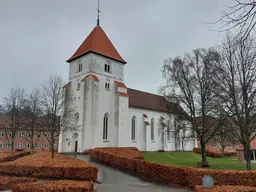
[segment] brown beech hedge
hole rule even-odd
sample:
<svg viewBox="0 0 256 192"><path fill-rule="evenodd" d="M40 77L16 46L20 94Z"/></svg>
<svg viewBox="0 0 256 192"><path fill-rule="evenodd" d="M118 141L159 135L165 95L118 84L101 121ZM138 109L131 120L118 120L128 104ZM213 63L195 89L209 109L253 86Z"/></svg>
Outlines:
<svg viewBox="0 0 256 192"><path fill-rule="evenodd" d="M26 156L18 159L14 161L0 164L0 174L9 174L19 176L31 176L39 178L57 178L74 179L92 181L96 181L97 177L98 171L97 167L84 161L71 157L66 156L56 153L54 159L51 158L49 152L37 152L37 153Z"/></svg>
<svg viewBox="0 0 256 192"><path fill-rule="evenodd" d="M20 183L32 182L36 182L37 180L36 178L32 178L20 177L16 177L4 176L0 176L0 190L4 190L11 189L11 185L13 184Z"/></svg>
<svg viewBox="0 0 256 192"><path fill-rule="evenodd" d="M240 186L216 186L212 188L205 188L202 186L196 186L195 188L195 192L256 192L256 187L252 187Z"/></svg>
<svg viewBox="0 0 256 192"><path fill-rule="evenodd" d="M64 180L60 180L58 181L47 181L43 182L31 183L18 184L12 185L12 191L15 192L44 192L42 191L49 192L60 192L58 191L65 192L93 192L94 190L94 184L93 182L85 181L80 181Z"/></svg>
<svg viewBox="0 0 256 192"><path fill-rule="evenodd" d="M206 149L206 156L216 158L220 158L221 157L221 153L219 152L220 153L213 151L211 151ZM199 148L193 148L193 152L200 154L201 154L201 149Z"/></svg>
<svg viewBox="0 0 256 192"><path fill-rule="evenodd" d="M201 185L203 176L208 175L214 176L215 184L220 186L222 185L226 185L251 186L256 187L256 171L244 171L222 170L215 170L211 169L190 167L162 164L153 163L149 162L139 159L134 158L132 150L125 149L126 153L122 152L122 148L119 149L115 148L113 150L110 148L103 148L97 149L90 150L90 155L92 159L97 160L101 162L116 168L134 173L139 176L147 177L149 179L153 181L159 181L168 184L173 185L177 185L188 188L194 189L196 185Z"/></svg>
<svg viewBox="0 0 256 192"><path fill-rule="evenodd" d="M30 154L30 152L18 152L12 155L9 153L0 153L0 163L6 162L13 161L19 158L26 156Z"/></svg>

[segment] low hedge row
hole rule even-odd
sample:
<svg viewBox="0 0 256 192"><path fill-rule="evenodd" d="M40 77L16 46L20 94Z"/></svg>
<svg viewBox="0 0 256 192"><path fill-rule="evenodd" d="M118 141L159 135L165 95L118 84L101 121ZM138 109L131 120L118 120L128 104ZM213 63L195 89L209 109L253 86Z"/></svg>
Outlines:
<svg viewBox="0 0 256 192"><path fill-rule="evenodd" d="M182 186L188 188L193 188L197 185L201 185L203 176L210 175L214 177L215 183L217 185L227 185L252 186L256 187L256 171L241 171L221 170L217 170L201 168L187 167L172 165L159 164L155 163L147 162L143 160L131 158L129 155L125 156L125 155L112 154L109 149L102 149L96 149L90 150L90 154L91 158L111 166L134 173L139 176L147 177L149 179L153 181L159 181L163 182L167 184L176 185Z"/></svg>
<svg viewBox="0 0 256 192"><path fill-rule="evenodd" d="M221 153L219 153L212 151L206 150L206 156L216 158L220 158L221 157ZM201 154L201 149L199 148L193 148L193 152L200 154Z"/></svg>
<svg viewBox="0 0 256 192"><path fill-rule="evenodd" d="M252 187L240 186L218 186L211 188L205 188L202 186L196 186L195 188L195 192L256 192L256 187Z"/></svg>
<svg viewBox="0 0 256 192"><path fill-rule="evenodd" d="M0 156L0 163L2 163L16 160L16 159L26 156L30 154L30 152L18 152L12 155L9 153L1 153Z"/></svg>
<svg viewBox="0 0 256 192"><path fill-rule="evenodd" d="M31 176L39 178L57 178L74 179L92 181L97 181L98 168L93 165L81 160L71 157L66 156L56 153L54 159L51 158L49 152L37 152L37 153L29 155L11 162L3 163L0 164L0 174L9 174L19 176Z"/></svg>
<svg viewBox="0 0 256 192"><path fill-rule="evenodd" d="M51 192L60 192L58 191L65 192L93 192L94 190L94 184L93 182L81 181L63 180L60 180L58 181L51 181L32 183L28 183L12 185L12 191L15 192L40 192L44 191Z"/></svg>
<svg viewBox="0 0 256 192"><path fill-rule="evenodd" d="M110 154L121 156L129 156L130 158L139 159L144 159L144 157L142 153L135 147L108 147L104 148L94 148L99 151L102 150L104 150L105 153L106 151ZM90 153L91 150L93 150L95 149L92 149L88 151L90 152L88 153Z"/></svg>
<svg viewBox="0 0 256 192"><path fill-rule="evenodd" d="M35 178L18 177L2 176L0 176L0 190L6 190L11 189L11 185L13 184L20 183L35 182L38 180Z"/></svg>

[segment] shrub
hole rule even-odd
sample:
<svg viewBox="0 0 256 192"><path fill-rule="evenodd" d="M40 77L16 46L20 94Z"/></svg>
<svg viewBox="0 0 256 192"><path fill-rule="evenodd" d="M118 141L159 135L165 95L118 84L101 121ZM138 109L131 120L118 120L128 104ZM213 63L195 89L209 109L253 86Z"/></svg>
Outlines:
<svg viewBox="0 0 256 192"><path fill-rule="evenodd" d="M26 156L30 154L30 152L22 152L20 153L16 153L13 155L12 155L9 153L0 153L0 163L2 163L16 160L16 159Z"/></svg>
<svg viewBox="0 0 256 192"><path fill-rule="evenodd" d="M14 177L4 176L0 176L0 190L5 190L10 189L12 184L19 183L34 182L38 181L37 180L36 178L32 178L20 177Z"/></svg>
<svg viewBox="0 0 256 192"><path fill-rule="evenodd" d="M65 180L61 180L59 181L50 181L34 183L28 183L12 185L12 191L15 192L40 192L44 191L51 192L59 192L57 191L66 192L93 192L94 190L94 184L93 182L79 181Z"/></svg>
<svg viewBox="0 0 256 192"><path fill-rule="evenodd" d="M75 179L92 181L96 181L97 177L98 171L97 167L81 160L66 156L56 153L54 159L51 158L49 152L37 152L37 153L23 157L14 161L0 164L0 173L5 174L9 174L27 176L32 176L40 178L58 178Z"/></svg>
<svg viewBox="0 0 256 192"><path fill-rule="evenodd" d="M256 187L239 186L216 186L212 188L205 188L202 186L196 186L195 188L195 192L239 192L237 191L242 192L254 192L256 191Z"/></svg>

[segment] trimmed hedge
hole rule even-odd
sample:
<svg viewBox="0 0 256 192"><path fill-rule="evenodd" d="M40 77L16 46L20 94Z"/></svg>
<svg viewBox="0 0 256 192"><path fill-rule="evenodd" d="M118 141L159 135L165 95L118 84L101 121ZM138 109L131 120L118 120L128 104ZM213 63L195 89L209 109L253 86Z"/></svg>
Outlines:
<svg viewBox="0 0 256 192"><path fill-rule="evenodd" d="M256 191L256 187L252 187L240 186L218 186L211 188L205 188L202 186L196 186L195 188L195 192L254 192Z"/></svg>
<svg viewBox="0 0 256 192"><path fill-rule="evenodd" d="M65 192L93 192L94 190L94 184L93 182L81 181L63 180L60 180L58 181L51 181L32 183L28 183L12 185L12 191L15 192L40 192L44 191L51 192L60 192L58 191Z"/></svg>
<svg viewBox="0 0 256 192"><path fill-rule="evenodd" d="M216 158L220 158L221 157L221 153L213 152L215 151L210 151L206 149L206 156ZM200 154L201 154L201 149L199 148L193 148L193 152Z"/></svg>
<svg viewBox="0 0 256 192"><path fill-rule="evenodd" d="M214 177L215 183L217 185L228 185L251 186L256 187L256 171L243 171L221 170L217 170L201 168L187 167L172 165L160 164L148 162L139 159L131 158L129 154L126 156L120 152L114 155L109 147L105 149L101 148L101 149L90 150L90 154L91 158L116 168L134 173L139 176L147 177L149 179L153 181L159 181L168 184L173 185L177 185L188 188L194 189L196 185L201 185L203 176L210 175ZM112 150L116 152L116 149Z"/></svg>
<svg viewBox="0 0 256 192"><path fill-rule="evenodd" d="M56 153L54 159L51 158L49 152L37 152L36 154L30 155L24 157L11 162L3 163L0 164L0 174L8 174L20 176L31 176L39 178L57 178L74 179L92 181L96 181L97 179L98 170L96 166L75 158L66 156Z"/></svg>
<svg viewBox="0 0 256 192"><path fill-rule="evenodd" d="M129 156L130 158L139 159L144 159L144 157L142 153L135 147L107 147L105 147L100 148L91 149L88 151L90 154L90 151L95 150L101 151L102 149L105 153L107 151L109 154L121 156L125 156L125 157Z"/></svg>
<svg viewBox="0 0 256 192"><path fill-rule="evenodd" d="M6 190L11 189L11 185L13 184L20 183L32 182L36 182L37 180L36 178L32 178L20 177L14 177L4 176L0 176L0 190Z"/></svg>
<svg viewBox="0 0 256 192"><path fill-rule="evenodd" d="M30 154L30 152L25 152L17 153L17 152L13 155L12 155L9 153L0 153L0 163L2 163L16 160L16 159L26 156Z"/></svg>

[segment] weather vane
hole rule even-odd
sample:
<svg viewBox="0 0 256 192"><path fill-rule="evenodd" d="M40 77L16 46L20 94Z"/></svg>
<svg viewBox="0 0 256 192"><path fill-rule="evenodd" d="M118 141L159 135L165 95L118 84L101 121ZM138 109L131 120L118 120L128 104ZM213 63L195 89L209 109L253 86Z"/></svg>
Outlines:
<svg viewBox="0 0 256 192"><path fill-rule="evenodd" d="M98 13L97 26L101 25L100 24L99 13L100 15L100 0L98 0L98 10L97 8Z"/></svg>

